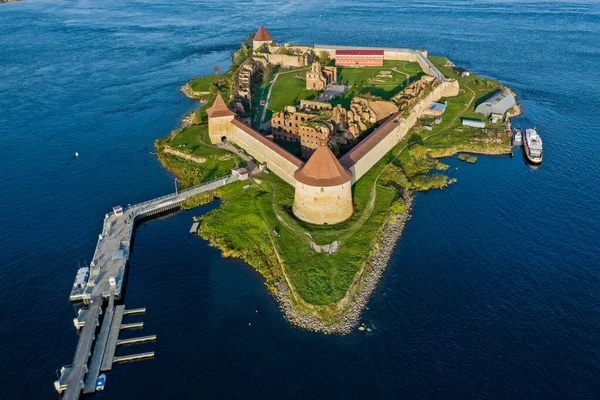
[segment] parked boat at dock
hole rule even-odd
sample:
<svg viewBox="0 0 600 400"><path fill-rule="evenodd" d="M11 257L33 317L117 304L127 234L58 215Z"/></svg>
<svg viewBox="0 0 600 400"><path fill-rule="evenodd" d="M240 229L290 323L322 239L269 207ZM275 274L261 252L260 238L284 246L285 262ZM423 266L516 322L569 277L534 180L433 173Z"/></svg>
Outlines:
<svg viewBox="0 0 600 400"><path fill-rule="evenodd" d="M538 164L542 162L543 158L543 147L542 140L535 129L528 128L525 132L525 139L523 143L524 145L525 154L529 162L534 164Z"/></svg>
<svg viewBox="0 0 600 400"><path fill-rule="evenodd" d="M518 147L522 145L523 143L522 133L520 129L515 129L514 131L513 142L513 146L517 146Z"/></svg>
<svg viewBox="0 0 600 400"><path fill-rule="evenodd" d="M106 381L106 376L105 374L101 374L98 378L97 380L96 387L96 391L99 391L104 390L105 385Z"/></svg>

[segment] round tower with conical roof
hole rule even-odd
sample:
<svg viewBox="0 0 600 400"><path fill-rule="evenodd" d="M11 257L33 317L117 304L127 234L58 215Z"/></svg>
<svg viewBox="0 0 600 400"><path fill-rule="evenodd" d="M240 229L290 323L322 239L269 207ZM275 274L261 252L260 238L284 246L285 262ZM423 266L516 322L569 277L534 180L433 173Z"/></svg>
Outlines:
<svg viewBox="0 0 600 400"><path fill-rule="evenodd" d="M295 172L294 176L296 180L295 189L295 196L293 206L293 212L296 217L303 221L314 224L335 224L347 220L353 213L351 186L352 172L343 167L329 148L327 144L327 138L321 134L318 147L307 162Z"/></svg>
<svg viewBox="0 0 600 400"><path fill-rule="evenodd" d="M261 26L253 39L253 50L256 50L255 51L260 48L263 44L269 45L273 43L273 39L264 26L261 25Z"/></svg>

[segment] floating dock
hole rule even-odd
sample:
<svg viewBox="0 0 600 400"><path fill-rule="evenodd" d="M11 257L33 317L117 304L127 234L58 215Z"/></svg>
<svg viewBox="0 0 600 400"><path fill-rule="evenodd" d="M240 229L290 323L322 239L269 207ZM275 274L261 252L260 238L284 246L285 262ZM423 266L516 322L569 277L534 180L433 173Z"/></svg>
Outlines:
<svg viewBox="0 0 600 400"><path fill-rule="evenodd" d="M121 330L132 329L143 328L144 325L143 322L134 322L136 323L122 324L121 326Z"/></svg>
<svg viewBox="0 0 600 400"><path fill-rule="evenodd" d="M61 368L60 377L54 384L56 390L63 395L64 400L78 399L83 389L85 393L93 393L99 372L111 370L113 362L128 361L153 357L154 352L135 355L114 357L120 330L130 328L142 328L144 323L122 324L123 315L142 314L146 308L126 310L123 305L114 306L115 301L120 300L122 295L125 275L133 237L137 221L179 208L186 199L201 193L213 190L239 180L239 176L229 175L185 190L126 207L118 206L105 215L102 228L90 266L78 270L70 299L75 302L83 302L89 307L74 320L75 325L81 331L72 364ZM99 318L105 303L107 303L99 333L96 332L100 322Z"/></svg>
<svg viewBox="0 0 600 400"><path fill-rule="evenodd" d="M124 310L124 316L132 315L137 314L142 314L146 312L146 308L145 307L143 308L139 308L127 310Z"/></svg>
<svg viewBox="0 0 600 400"><path fill-rule="evenodd" d="M143 343L148 342L155 341L157 337L156 335L151 335L147 336L139 337L137 338L121 339L117 341L117 346L124 345Z"/></svg>
<svg viewBox="0 0 600 400"><path fill-rule="evenodd" d="M130 361L142 360L143 359L153 358L155 354L154 354L153 350L152 352L149 352L132 355L114 357L114 363Z"/></svg>

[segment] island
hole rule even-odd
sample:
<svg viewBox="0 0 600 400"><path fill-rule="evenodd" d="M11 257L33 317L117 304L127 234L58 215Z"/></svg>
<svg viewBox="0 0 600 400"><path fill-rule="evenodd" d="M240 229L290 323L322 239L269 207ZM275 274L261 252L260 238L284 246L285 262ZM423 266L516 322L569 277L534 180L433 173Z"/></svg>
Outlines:
<svg viewBox="0 0 600 400"><path fill-rule="evenodd" d="M217 65L211 75L193 79L180 89L186 96L200 101L202 106L185 117L182 127L156 142L157 158L186 188L233 173L239 178L233 183L188 199L181 207L192 208L220 198L221 206L196 219L199 235L221 250L224 257L240 257L262 275L288 321L302 328L328 334L347 334L357 327L362 312L386 268L394 248L410 216L415 191L439 190L457 181L443 174L448 167L441 159L459 154L468 164L476 161L474 154L501 155L511 154L511 118L520 113L515 94L501 83L469 72L443 57L431 57L425 50L317 45L277 44L263 25L233 54L231 68L224 74Z"/></svg>

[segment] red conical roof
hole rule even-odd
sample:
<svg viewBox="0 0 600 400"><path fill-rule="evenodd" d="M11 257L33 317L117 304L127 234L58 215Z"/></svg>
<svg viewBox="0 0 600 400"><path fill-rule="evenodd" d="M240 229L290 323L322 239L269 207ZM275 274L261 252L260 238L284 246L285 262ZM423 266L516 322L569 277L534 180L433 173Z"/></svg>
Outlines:
<svg viewBox="0 0 600 400"><path fill-rule="evenodd" d="M253 40L258 41L272 41L273 39L269 33L267 31L264 26L261 25L261 26L258 31Z"/></svg>
<svg viewBox="0 0 600 400"><path fill-rule="evenodd" d="M216 98L212 106L208 110L207 108L207 113L208 117L217 117L234 116L235 114L227 108L227 106L222 98L220 92Z"/></svg>
<svg viewBox="0 0 600 400"><path fill-rule="evenodd" d="M319 147L315 151L305 165L298 169L294 175L296 180L307 185L317 187L326 187L337 186L349 182L352 177L352 172L343 167L329 148L327 144L327 140L323 134L320 139Z"/></svg>

